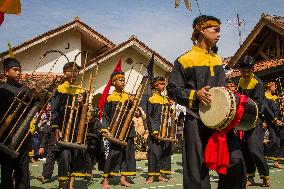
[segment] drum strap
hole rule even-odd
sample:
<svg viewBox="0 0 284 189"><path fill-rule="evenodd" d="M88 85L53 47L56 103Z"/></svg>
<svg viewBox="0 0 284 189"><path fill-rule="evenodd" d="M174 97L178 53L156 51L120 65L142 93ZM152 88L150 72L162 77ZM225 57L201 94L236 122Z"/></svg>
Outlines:
<svg viewBox="0 0 284 189"><path fill-rule="evenodd" d="M213 133L208 142L204 153L205 165L209 168L216 171L217 172L226 175L229 164L230 158L229 160L229 155L227 143L227 136L226 134L232 130L232 129L238 125L242 118L244 113L245 107L248 101L248 97L244 95L236 94L239 96L240 102L237 108L235 116L231 123L229 124L227 128L221 131L217 131Z"/></svg>

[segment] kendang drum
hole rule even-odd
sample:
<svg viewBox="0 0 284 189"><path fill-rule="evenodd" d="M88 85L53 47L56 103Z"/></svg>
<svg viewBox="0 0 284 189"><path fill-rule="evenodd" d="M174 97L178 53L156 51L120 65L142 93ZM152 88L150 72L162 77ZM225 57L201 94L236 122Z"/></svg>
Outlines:
<svg viewBox="0 0 284 189"><path fill-rule="evenodd" d="M211 103L207 106L202 103L199 104L199 112L200 118L205 125L210 128L216 130L220 131L228 127L235 117L237 108L239 105L240 99L238 95L234 93L223 87L214 87L208 90L211 95ZM258 108L256 104L252 99L248 98L248 102L244 106L244 112L242 117L239 123L235 128L237 130L247 131L255 127L257 123L258 117Z"/></svg>

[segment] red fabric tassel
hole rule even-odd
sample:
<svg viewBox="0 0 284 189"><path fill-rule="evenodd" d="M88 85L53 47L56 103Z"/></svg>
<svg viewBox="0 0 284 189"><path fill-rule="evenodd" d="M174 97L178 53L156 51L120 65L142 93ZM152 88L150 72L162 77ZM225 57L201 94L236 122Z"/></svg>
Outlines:
<svg viewBox="0 0 284 189"><path fill-rule="evenodd" d="M4 13L0 11L0 26L1 26L4 20Z"/></svg>
<svg viewBox="0 0 284 189"><path fill-rule="evenodd" d="M100 121L102 118L104 107L105 102L108 96L109 91L111 86L111 80L110 78L105 88L104 89L103 93L99 100L98 105L98 107L100 111L99 115ZM121 56L113 72L121 72L122 70L121 65L121 61L122 57Z"/></svg>
<svg viewBox="0 0 284 189"><path fill-rule="evenodd" d="M222 174L226 174L227 173L227 169L229 165L229 155L227 143L227 138L226 134L239 124L239 123L243 116L245 106L248 102L248 98L244 95L241 95L237 93L235 94L239 96L239 104L237 108L235 117L227 128L219 132L214 132L210 138L207 144L204 155L205 163L206 166L211 169L216 171L217 172Z"/></svg>

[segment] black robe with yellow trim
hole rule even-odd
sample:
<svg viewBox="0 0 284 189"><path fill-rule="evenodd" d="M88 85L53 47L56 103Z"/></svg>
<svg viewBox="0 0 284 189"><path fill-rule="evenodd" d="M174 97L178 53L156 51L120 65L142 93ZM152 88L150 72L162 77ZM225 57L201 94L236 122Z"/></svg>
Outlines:
<svg viewBox="0 0 284 189"><path fill-rule="evenodd" d="M73 97L75 97L76 98L75 103L75 108L78 107L78 112L77 116L76 115L77 111L75 109L73 112L73 121L74 123L76 117L77 117L77 119L75 124L78 124L80 119L81 111L82 107L78 104L77 98L79 94L84 96L85 97L86 95L83 90L78 87L79 86L70 85L68 81L65 81L63 84L59 85L54 95L51 99L51 120L52 130L57 129L62 130L67 124L69 120L71 110L68 107L66 110L66 106L70 106L71 108ZM84 102L84 97L83 100Z"/></svg>
<svg viewBox="0 0 284 189"><path fill-rule="evenodd" d="M267 91L265 93L265 98L266 112L268 112L266 118L267 118L266 120L272 125L276 119L280 119L280 108L278 100L276 95L272 95L271 92Z"/></svg>
<svg viewBox="0 0 284 189"><path fill-rule="evenodd" d="M198 115L199 100L197 97L197 91L207 86L214 87L222 87L226 85L226 78L222 63L222 59L216 54L210 51L193 46L191 50L177 59L170 74L167 88L168 96L179 104L187 108L187 113L185 117L184 127L183 154L183 187L195 189L200 188L210 188L210 183L209 170L204 163L204 151L210 137L214 131L203 124ZM238 140L234 134L231 132L227 134L227 141L230 159L230 164L226 175L219 175L218 188L223 189L241 189L245 188L245 168L243 159Z"/></svg>
<svg viewBox="0 0 284 189"><path fill-rule="evenodd" d="M119 174L127 176L131 176L136 175L135 149L134 144L135 128L131 125L126 135L127 146L123 147L120 145L113 143L110 144L109 154L105 163L104 172L103 176L105 177L114 176L118 176ZM116 109L122 105L124 102L126 106L122 109L125 111L131 107L130 101L128 103L129 94L124 92L120 93L115 91L110 95L108 96L107 100L104 105L104 108L101 131L108 130L110 129L110 125L113 120L117 119ZM121 127L126 119L124 118L120 118L117 120L121 121ZM118 129L118 134L120 130Z"/></svg>
<svg viewBox="0 0 284 189"><path fill-rule="evenodd" d="M244 158L246 165L246 171L248 177L254 177L257 168L261 179L265 179L269 178L269 171L267 163L264 157L264 150L263 139L264 133L262 127L262 120L264 117L265 108L264 91L263 82L256 76L253 73L251 79L240 78L238 86L238 93L245 95L251 99L257 104L259 112L259 117L258 122L255 128L244 132L244 139L241 141Z"/></svg>
<svg viewBox="0 0 284 189"><path fill-rule="evenodd" d="M66 105L71 107L72 103L73 97L75 97L75 107L78 107L78 114L76 110L73 111L73 116L72 125L71 132L75 126L74 135L74 140L76 139L77 129L78 129L77 125L79 124L81 114L82 106L79 105L77 98L79 94L83 95L83 102L86 95L83 90L77 86L71 85L67 80L63 84L59 85L54 95L51 99L51 123L53 131L57 129L61 131L65 131L71 112L70 108L66 109ZM60 149L58 161L58 180L67 181L69 176L85 176L84 171L84 153L82 150L63 148L62 146Z"/></svg>
<svg viewBox="0 0 284 189"><path fill-rule="evenodd" d="M148 175L151 176L163 174L171 174L171 160L172 142L166 142L158 141L152 134L161 134L161 127L164 123L166 121L168 125L168 119L164 119L166 114L170 115L170 104L168 98L161 95L155 92L149 99L147 105L146 111L147 117L147 124L150 134L148 138Z"/></svg>
<svg viewBox="0 0 284 189"><path fill-rule="evenodd" d="M116 112L116 108L121 106L122 104L123 103L128 106L126 109L125 105L123 109L125 111L130 108L131 104L131 103L128 102L129 94L125 92L121 93L119 93L116 91L115 91L110 95L108 96L107 100L104 105L104 111L102 121L102 129L100 130L109 130L110 125L113 119L115 119L114 117ZM135 130L133 126L131 126L128 132L128 137L134 137L135 135ZM123 123L125 118L123 120L119 120Z"/></svg>
<svg viewBox="0 0 284 189"><path fill-rule="evenodd" d="M173 67L167 88L168 94L171 99L175 99L176 102L181 105L194 110L195 112L198 108L199 101L196 97L197 91L206 86L214 87L218 87L225 86L226 82L225 72L224 71L221 58L218 55L200 48L193 46L192 50L183 55L176 60Z"/></svg>
<svg viewBox="0 0 284 189"><path fill-rule="evenodd" d="M242 77L239 81L238 88L237 92L250 98L258 105L260 116L263 112L264 96L264 90L263 83L258 77L253 74L251 79L247 80L243 78Z"/></svg>
<svg viewBox="0 0 284 189"><path fill-rule="evenodd" d="M276 119L281 120L280 109L278 98L276 95L272 95L271 92L267 91L265 93L265 98L266 104L265 102L266 108L266 115L270 115L268 116L266 116L268 124L273 130L272 132L275 132L276 140L277 138L276 142L278 147L275 152L272 153L273 157L269 156L269 158L273 158L275 160L283 160L284 158L284 127L280 127L275 124Z"/></svg>

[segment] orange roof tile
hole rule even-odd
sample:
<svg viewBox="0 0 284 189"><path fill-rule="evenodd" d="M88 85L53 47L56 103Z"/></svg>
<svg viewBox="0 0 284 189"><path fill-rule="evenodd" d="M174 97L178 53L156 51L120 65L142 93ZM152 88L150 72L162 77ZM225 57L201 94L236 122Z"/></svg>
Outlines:
<svg viewBox="0 0 284 189"><path fill-rule="evenodd" d="M284 58L279 59L278 57L277 59L265 60L259 62L255 64L253 72L258 72L273 68L277 67L282 66L284 65ZM226 75L228 78L232 78L240 76L240 71L237 69L233 69L229 71L228 72Z"/></svg>
<svg viewBox="0 0 284 189"><path fill-rule="evenodd" d="M45 89L50 87L52 83L58 84L62 76L62 74L58 74L48 73L50 74L44 73L34 73L33 75L29 74L22 74L20 80L20 82L26 85L30 88L32 87L33 83L36 83L41 85ZM5 78L5 77L2 73L0 76L0 82L4 82Z"/></svg>

